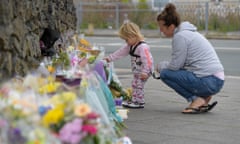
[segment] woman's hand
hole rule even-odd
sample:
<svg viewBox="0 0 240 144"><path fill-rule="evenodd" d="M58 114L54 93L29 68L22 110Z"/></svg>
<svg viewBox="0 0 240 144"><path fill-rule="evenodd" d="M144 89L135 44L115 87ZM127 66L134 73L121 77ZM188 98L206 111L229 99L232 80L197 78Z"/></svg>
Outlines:
<svg viewBox="0 0 240 144"><path fill-rule="evenodd" d="M160 73L161 70L164 69L168 68L169 62L167 61L163 61L161 62L160 62L156 65L155 70L156 71Z"/></svg>

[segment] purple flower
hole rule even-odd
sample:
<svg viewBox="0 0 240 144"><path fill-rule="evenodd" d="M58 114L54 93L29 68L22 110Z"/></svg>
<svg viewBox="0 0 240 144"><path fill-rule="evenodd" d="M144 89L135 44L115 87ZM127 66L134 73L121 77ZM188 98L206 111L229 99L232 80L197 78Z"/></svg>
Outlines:
<svg viewBox="0 0 240 144"><path fill-rule="evenodd" d="M26 138L22 136L21 130L18 128L14 128L10 127L8 130L8 142L14 144L25 144L26 142Z"/></svg>
<svg viewBox="0 0 240 144"><path fill-rule="evenodd" d="M71 122L65 124L61 130L60 129L59 137L62 142L64 142L72 144L76 144L80 142L82 138L86 136L86 133L82 133L81 131L82 127L82 124L83 120L78 118L76 119L75 119Z"/></svg>

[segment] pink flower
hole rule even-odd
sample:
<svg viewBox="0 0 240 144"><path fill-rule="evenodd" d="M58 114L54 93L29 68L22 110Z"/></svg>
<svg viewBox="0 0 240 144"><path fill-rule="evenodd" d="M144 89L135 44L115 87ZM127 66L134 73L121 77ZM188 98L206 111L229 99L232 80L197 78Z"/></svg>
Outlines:
<svg viewBox="0 0 240 144"><path fill-rule="evenodd" d="M65 142L71 144L78 144L82 139L82 138L86 136L86 135L85 131L84 133L81 132L82 126L82 121L83 123L82 119L77 119L79 118L75 119L71 122L65 124L61 130L60 129L59 137L62 142Z"/></svg>
<svg viewBox="0 0 240 144"><path fill-rule="evenodd" d="M79 59L77 56L73 56L71 59L71 65L74 66L78 63Z"/></svg>
<svg viewBox="0 0 240 144"><path fill-rule="evenodd" d="M82 127L82 131L86 132L90 134L95 135L97 132L97 128L93 125L85 124L87 125L83 125Z"/></svg>
<svg viewBox="0 0 240 144"><path fill-rule="evenodd" d="M94 112L92 112L87 115L87 119L96 119L100 117L100 115Z"/></svg>

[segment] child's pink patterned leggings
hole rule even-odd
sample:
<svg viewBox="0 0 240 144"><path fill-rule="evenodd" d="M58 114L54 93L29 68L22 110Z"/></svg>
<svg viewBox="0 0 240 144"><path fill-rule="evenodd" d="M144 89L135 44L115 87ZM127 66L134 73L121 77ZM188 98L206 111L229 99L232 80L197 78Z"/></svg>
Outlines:
<svg viewBox="0 0 240 144"><path fill-rule="evenodd" d="M132 87L133 91L132 96L132 101L135 102L141 103L145 103L144 96L144 86L146 82L146 80L142 80L140 79L140 75L138 74L134 74L132 82Z"/></svg>

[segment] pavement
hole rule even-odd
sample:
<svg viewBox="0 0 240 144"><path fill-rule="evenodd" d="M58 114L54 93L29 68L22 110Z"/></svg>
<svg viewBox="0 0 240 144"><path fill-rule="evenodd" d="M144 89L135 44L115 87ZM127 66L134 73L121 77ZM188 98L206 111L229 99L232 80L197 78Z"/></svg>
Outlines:
<svg viewBox="0 0 240 144"><path fill-rule="evenodd" d="M214 109L210 112L202 114L188 115L180 113L188 104L183 98L168 87L160 80L150 78L146 84L145 89L145 97L146 103L144 109L129 109L128 118L123 121L127 126L126 133L131 139L134 144L240 144L240 96L239 98L240 89L239 91L240 77L236 77L226 76L225 83L223 88L220 93L214 95L212 101L218 101L218 103ZM126 69L116 69L116 72L121 82L123 87L130 87L131 85L132 76L130 71Z"/></svg>

